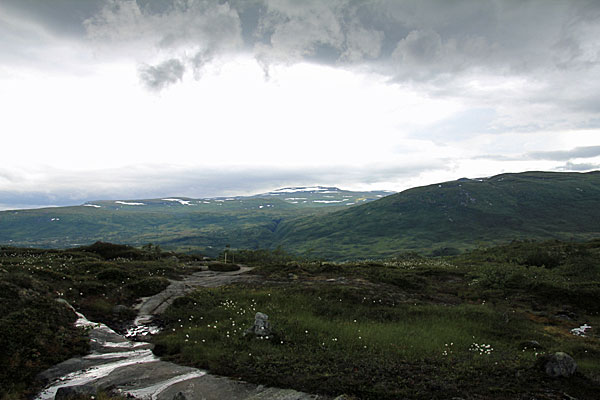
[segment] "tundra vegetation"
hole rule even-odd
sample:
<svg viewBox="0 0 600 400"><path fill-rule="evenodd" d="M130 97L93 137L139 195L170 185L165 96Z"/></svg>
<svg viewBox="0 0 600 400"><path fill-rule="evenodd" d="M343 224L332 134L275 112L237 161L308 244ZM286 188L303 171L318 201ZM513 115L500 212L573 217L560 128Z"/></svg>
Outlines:
<svg viewBox="0 0 600 400"><path fill-rule="evenodd" d="M600 314L600 239L586 242L545 242L517 241L497 247L477 249L452 256L424 257L414 253L403 253L391 258L340 263L298 259L280 249L235 251L235 261L253 265L257 279L220 288L203 288L175 301L163 316L164 330L152 339L161 358L258 383L329 395L343 394L360 399L435 398L509 399L520 398L557 399L567 394L579 399L595 399L600 388ZM117 325L120 318L113 313L115 304L131 306L137 297L163 290L166 280L197 270L201 259L190 256L99 243L92 246L67 250L0 249L0 308L0 344L3 348L0 384L2 398L21 398L35 391L34 376L46 367L86 350L84 333L71 327L75 317L54 298L63 297L91 319ZM546 355L562 350L574 357L580 368L571 378L550 378L539 368ZM268 314L274 332L267 340L243 334L252 325L256 311ZM572 330L586 324L593 328L580 337Z"/></svg>
<svg viewBox="0 0 600 400"><path fill-rule="evenodd" d="M194 262L195 256L179 256L178 262L173 259L171 253L157 252L155 246L145 251L131 247L98 242L92 245L68 250L46 250L4 247L0 247L0 350L0 398L20 398L34 393L40 387L34 383L36 374L59 362L87 351L88 343L83 331L74 328L75 313L55 299L64 299L91 320L104 322L116 327L121 321L133 318L135 314L131 307L139 297L151 295L162 291L168 284L168 278L176 278L185 272L181 262Z"/></svg>

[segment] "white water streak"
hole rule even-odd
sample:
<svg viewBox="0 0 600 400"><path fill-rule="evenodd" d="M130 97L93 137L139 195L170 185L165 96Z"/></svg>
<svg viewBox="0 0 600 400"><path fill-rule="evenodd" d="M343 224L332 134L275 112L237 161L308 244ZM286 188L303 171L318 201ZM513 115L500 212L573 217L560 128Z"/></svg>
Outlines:
<svg viewBox="0 0 600 400"><path fill-rule="evenodd" d="M106 376L118 368L129 365L159 361L150 350L138 350L139 351L103 354L93 354L84 357L84 359L102 359L121 358L117 361L105 364L78 371L65 375L45 389L35 398L38 400L50 400L54 398L58 390L63 387L82 385L96 381Z"/></svg>
<svg viewBox="0 0 600 400"><path fill-rule="evenodd" d="M201 377L205 375L206 373L202 371L194 371L183 375L177 376L172 378L148 387L132 390L126 391L125 393L139 399L157 400L159 394L173 385L182 382L195 378Z"/></svg>

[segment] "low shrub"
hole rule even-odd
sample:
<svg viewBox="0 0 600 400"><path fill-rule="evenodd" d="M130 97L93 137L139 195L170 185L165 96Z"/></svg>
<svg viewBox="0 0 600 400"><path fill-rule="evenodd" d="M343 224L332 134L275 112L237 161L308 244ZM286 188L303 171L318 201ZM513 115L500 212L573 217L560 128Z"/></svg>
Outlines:
<svg viewBox="0 0 600 400"><path fill-rule="evenodd" d="M98 241L91 245L77 248L77 250L81 251L94 253L99 255L106 260L121 258L135 259L139 260L148 258L146 254L142 251L133 247L126 245L115 244Z"/></svg>
<svg viewBox="0 0 600 400"><path fill-rule="evenodd" d="M534 266L543 267L551 269L559 266L561 261L559 256L555 254L551 254L550 252L539 249L527 255L523 263L528 266Z"/></svg>
<svg viewBox="0 0 600 400"><path fill-rule="evenodd" d="M217 262L212 262L208 265L208 269L212 271L225 272L237 271L240 270L240 266L236 264L229 264Z"/></svg>
<svg viewBox="0 0 600 400"><path fill-rule="evenodd" d="M109 268L102 271L97 274L97 278L102 281L115 282L121 282L131 278L131 274L130 274L122 269L118 268Z"/></svg>
<svg viewBox="0 0 600 400"><path fill-rule="evenodd" d="M168 279L160 277L150 277L152 278L147 278L127 284L124 288L130 293L132 297L137 297L135 298L151 296L160 292L168 287L170 283Z"/></svg>

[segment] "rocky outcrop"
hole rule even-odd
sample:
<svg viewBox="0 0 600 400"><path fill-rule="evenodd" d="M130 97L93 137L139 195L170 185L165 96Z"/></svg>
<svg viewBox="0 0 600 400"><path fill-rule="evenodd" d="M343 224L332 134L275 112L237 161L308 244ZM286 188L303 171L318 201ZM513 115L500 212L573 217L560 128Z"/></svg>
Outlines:
<svg viewBox="0 0 600 400"><path fill-rule="evenodd" d="M576 373L577 365L575 361L571 356L566 353L562 352L558 352L551 355L545 356L542 360L543 369L548 376L556 378L561 377L569 377Z"/></svg>

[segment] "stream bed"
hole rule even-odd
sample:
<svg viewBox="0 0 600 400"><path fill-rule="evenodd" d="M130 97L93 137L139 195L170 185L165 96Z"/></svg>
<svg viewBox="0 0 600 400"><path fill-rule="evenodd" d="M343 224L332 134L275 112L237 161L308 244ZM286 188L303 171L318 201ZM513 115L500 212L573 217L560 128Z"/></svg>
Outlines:
<svg viewBox="0 0 600 400"><path fill-rule="evenodd" d="M73 309L78 318L75 325L87 330L90 340L90 354L69 359L43 372L38 376L47 385L34 399L39 400L64 399L77 394L95 396L100 390L132 398L159 400L211 400L234 399L263 400L293 400L326 399L326 397L308 394L289 389L272 388L223 377L212 375L202 370L162 361L152 353L153 344L145 342L129 340L126 336L137 340L159 332L158 327L152 324L153 316L161 313L176 298L198 287L215 287L243 279L242 275L246 270L227 273L217 273L210 271L197 272L181 281L173 281L169 287L157 295L143 299L138 306L138 316L132 326L125 335L120 335L105 324L89 321L85 316Z"/></svg>

